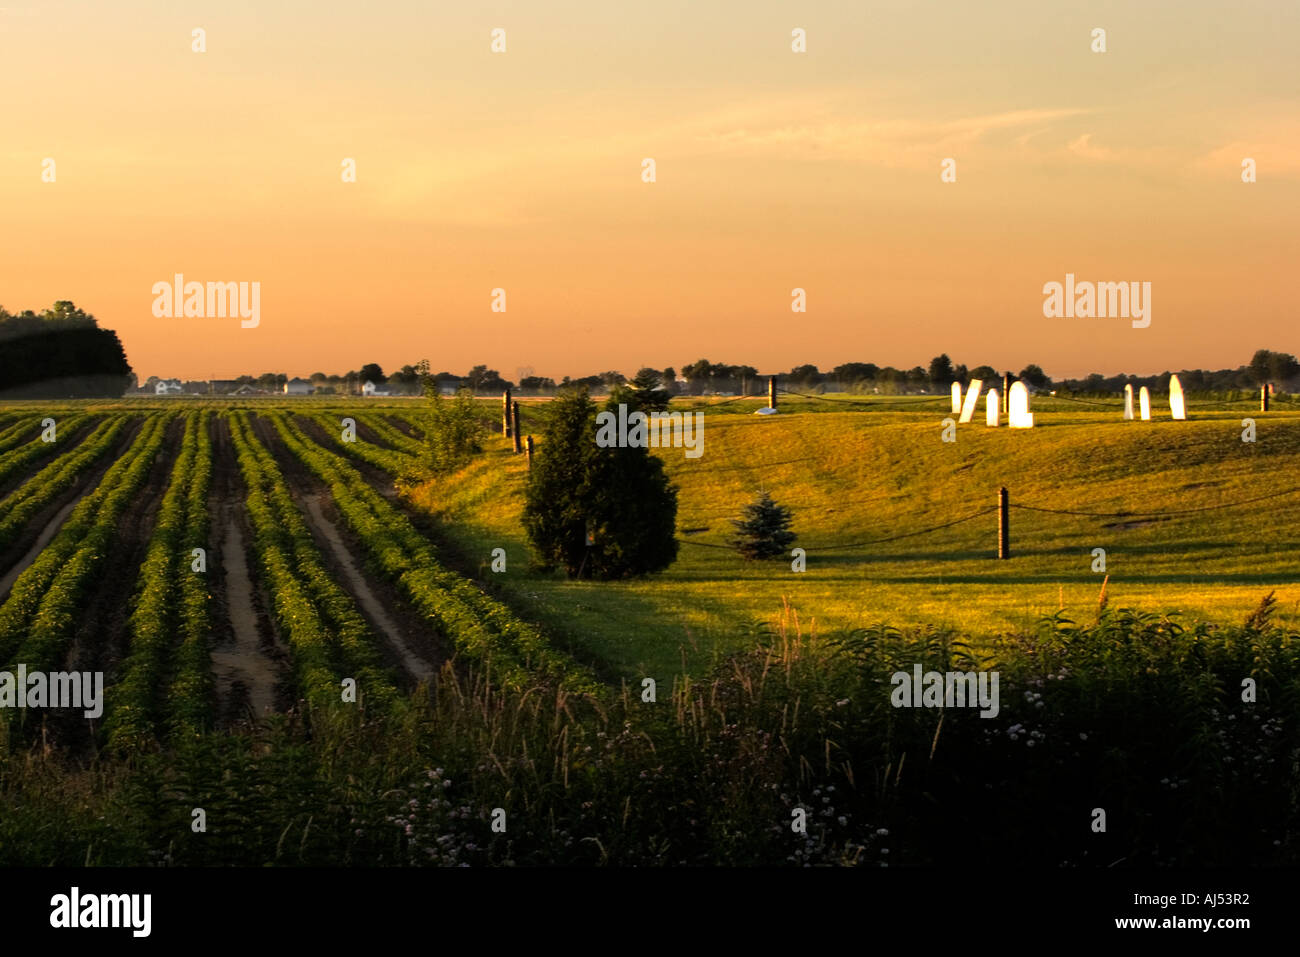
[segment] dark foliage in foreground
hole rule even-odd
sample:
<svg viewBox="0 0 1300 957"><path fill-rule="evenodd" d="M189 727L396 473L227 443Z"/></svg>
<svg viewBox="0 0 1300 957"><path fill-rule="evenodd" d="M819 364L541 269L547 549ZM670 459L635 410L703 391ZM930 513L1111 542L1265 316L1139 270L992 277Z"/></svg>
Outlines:
<svg viewBox="0 0 1300 957"><path fill-rule="evenodd" d="M631 689L599 699L539 686L524 693L499 693L477 678L443 672L432 704L422 697L381 719L343 708L285 715L257 732L208 736L178 752L75 770L36 747L0 758L0 855L8 864L335 864L340 865L763 864L1139 866L1300 864L1300 639L1271 626L1264 606L1244 627L1181 626L1172 619L1108 609L1086 628L1052 616L1030 634L1004 640L987 661L952 635L934 631L904 634L884 625L828 640L758 632L753 651L720 659L708 680L661 687L657 704ZM977 709L893 708L890 675L916 666L941 672L997 667L1001 706L996 718L981 718ZM208 833L190 831L195 806L207 810ZM807 834L792 833L792 810L806 810ZM1107 832L1092 831L1093 809L1106 810ZM506 833L491 830L493 808L505 811ZM1256 701L1242 701L1246 678L1256 683Z"/></svg>

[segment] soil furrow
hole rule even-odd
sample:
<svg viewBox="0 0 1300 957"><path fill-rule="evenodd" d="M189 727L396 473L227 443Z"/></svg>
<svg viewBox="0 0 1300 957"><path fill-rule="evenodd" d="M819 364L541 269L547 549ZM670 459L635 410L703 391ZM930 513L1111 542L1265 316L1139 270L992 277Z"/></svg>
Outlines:
<svg viewBox="0 0 1300 957"><path fill-rule="evenodd" d="M243 508L244 490L226 419L218 416L213 419L213 484L209 507L209 519L218 560L209 567L213 578L213 637L211 658L218 700L218 722L226 726L250 717L259 719L269 710L285 710L293 702L288 654L279 641L268 611L269 603L262 599L260 582L254 575L248 545L252 539Z"/></svg>
<svg viewBox="0 0 1300 957"><path fill-rule="evenodd" d="M399 667L417 682L432 675L446 659L443 641L424 617L385 579L370 572L364 561L355 557L365 554L364 548L339 517L327 489L283 445L271 425L263 419L254 417L254 430L275 457L291 493L300 504L310 530L334 577L354 599L374 633L383 639L382 648L387 664Z"/></svg>

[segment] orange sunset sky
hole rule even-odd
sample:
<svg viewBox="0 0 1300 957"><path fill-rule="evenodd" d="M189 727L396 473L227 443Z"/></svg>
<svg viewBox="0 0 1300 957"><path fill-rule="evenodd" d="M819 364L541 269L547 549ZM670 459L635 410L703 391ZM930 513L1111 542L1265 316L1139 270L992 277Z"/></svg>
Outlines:
<svg viewBox="0 0 1300 957"><path fill-rule="evenodd" d="M944 350L956 361L1015 369L1035 361L1054 377L1242 365L1258 347L1300 352L1292 279L1300 261L1300 3L1290 2L840 2L656 3L214 2L7 2L0 10L0 302L12 312L70 298L120 335L136 374L204 378L270 371L340 373L374 360L388 369L423 358L456 373L483 361L512 379L520 366L555 377L713 359L776 371L857 360L911 367ZM1043 285L1070 272L1082 280L1152 282L1152 322L1043 318ZM188 279L261 282L261 324L244 330L237 319L154 318L152 286L180 272ZM791 313L791 288L807 289L808 313ZM492 288L506 289L508 312L490 312ZM940 182L940 162L956 159L957 183ZM506 29L506 53L490 52L492 28ZM1242 158L1256 160L1258 183L1242 183ZM656 159L657 182L641 182L642 158ZM807 31L807 53L791 52L792 29ZM343 158L356 159L357 183L341 182ZM1106 29L1106 53L1091 51L1093 27ZM206 53L191 52L193 28L206 30ZM55 160L56 181L42 182L43 159Z"/></svg>

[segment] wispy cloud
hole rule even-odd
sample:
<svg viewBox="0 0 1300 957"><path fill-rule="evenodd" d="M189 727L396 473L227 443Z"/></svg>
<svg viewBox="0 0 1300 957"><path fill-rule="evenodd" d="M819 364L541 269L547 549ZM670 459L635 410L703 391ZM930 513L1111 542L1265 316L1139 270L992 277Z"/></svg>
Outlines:
<svg viewBox="0 0 1300 957"><path fill-rule="evenodd" d="M1085 159L1098 162L1117 162L1123 157L1122 153L1108 147L1093 145L1091 141L1093 134L1089 132L1081 135L1067 145L1067 150L1075 156Z"/></svg>
<svg viewBox="0 0 1300 957"><path fill-rule="evenodd" d="M1290 179L1300 174L1300 126L1289 129L1270 128L1267 134L1255 140L1236 139L1197 158L1195 165L1198 169L1209 172L1240 173L1242 160L1249 157L1256 161L1258 170L1257 174L1261 182L1266 181L1269 176L1277 175Z"/></svg>
<svg viewBox="0 0 1300 957"><path fill-rule="evenodd" d="M797 124L763 125L756 123L728 127L719 124L699 137L702 143L713 148L752 152L780 151L808 158L851 160L892 167L932 166L937 156L954 155L990 142L996 134L1032 128L1014 139L1015 144L1023 147L1032 136L1048 131L1056 122L1092 112L1084 109L1066 108L1062 109L1024 109L945 119L920 119L911 117L847 118L840 116L823 117Z"/></svg>

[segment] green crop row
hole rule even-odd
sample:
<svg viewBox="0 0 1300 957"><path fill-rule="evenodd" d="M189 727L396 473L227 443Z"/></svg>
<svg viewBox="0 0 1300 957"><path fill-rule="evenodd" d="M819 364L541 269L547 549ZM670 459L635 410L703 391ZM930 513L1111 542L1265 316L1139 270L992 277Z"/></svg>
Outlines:
<svg viewBox="0 0 1300 957"><path fill-rule="evenodd" d="M107 726L110 744L124 750L137 750L152 741L164 708L163 695L177 630L181 632L180 651L175 660L176 679L183 687L167 702L169 711L184 713L184 726L203 725L208 703L207 631L208 627L206 579L191 568L191 549L206 546L207 488L210 480L211 452L207 432L207 412L192 411L187 415L185 433L140 574L130 624L131 646L116 684L110 689ZM193 667L201 663L201 680L194 680ZM191 594L202 600L189 601Z"/></svg>
<svg viewBox="0 0 1300 957"><path fill-rule="evenodd" d="M128 422L124 416L114 416L104 421L85 440L41 470L0 502L0 551L6 549L36 515L76 483L82 472L114 447Z"/></svg>
<svg viewBox="0 0 1300 957"><path fill-rule="evenodd" d="M405 425L415 440L423 443L428 435L431 418L427 403L422 403L418 406L400 410L387 410L386 419L399 425ZM492 422L498 422L500 418L493 418ZM499 409L495 414L499 417Z"/></svg>
<svg viewBox="0 0 1300 957"><path fill-rule="evenodd" d="M353 677L370 706L384 707L396 699L396 688L381 666L370 631L348 594L334 582L270 452L254 435L247 412L231 412L229 422L234 446L248 492L246 504L258 559L272 594L276 619L292 651L299 684L305 698L318 706L341 702L341 678Z"/></svg>
<svg viewBox="0 0 1300 957"><path fill-rule="evenodd" d="M39 434L33 436L30 441L4 452L4 457L0 461L0 483L6 482L15 475L20 475L32 465L54 454L56 450L66 446L66 440L76 435L80 428L88 419L87 415L70 415L57 425L56 435L62 434L59 441L51 442L42 441Z"/></svg>
<svg viewBox="0 0 1300 957"><path fill-rule="evenodd" d="M390 424L400 433L404 434L408 441L414 442L418 447L423 447L426 435L427 421L427 414L412 413L402 414L390 413L382 417L386 424ZM405 425L408 431L401 430L397 425Z"/></svg>
<svg viewBox="0 0 1300 957"><path fill-rule="evenodd" d="M20 428L20 434L34 428L44 416L33 411L9 408L0 411L0 429L9 432L16 428Z"/></svg>
<svg viewBox="0 0 1300 957"><path fill-rule="evenodd" d="M210 594L207 574L193 573L191 553L194 547L207 548L209 529L208 500L211 483L213 458L209 424L212 419L209 411L203 410L195 433L194 460L185 494L185 512L186 532L180 552L181 566L179 624L180 639L166 705L169 732L173 738L192 737L202 732L210 722L210 704L213 692L210 652Z"/></svg>
<svg viewBox="0 0 1300 957"><path fill-rule="evenodd" d="M381 439L398 452L418 457L424 454L425 444L420 438L415 438L393 425L386 417L378 414L366 417L364 423Z"/></svg>
<svg viewBox="0 0 1300 957"><path fill-rule="evenodd" d="M11 414L5 416L0 422L0 453L6 452L22 444L30 438L34 438L38 434L39 426L38 420L28 416L16 417Z"/></svg>
<svg viewBox="0 0 1300 957"><path fill-rule="evenodd" d="M367 549L371 563L401 588L403 592L439 629L460 655L490 667L495 679L514 686L525 686L539 676L551 677L576 690L595 690L599 685L592 674L550 644L537 627L518 618L507 606L482 591L470 580L441 565L432 547L403 513L372 488L356 469L312 441L281 413L268 416L288 449L327 485L343 518Z"/></svg>
<svg viewBox="0 0 1300 957"><path fill-rule="evenodd" d="M358 437L354 442L343 441L339 419L326 412L308 417L320 426L336 447L360 460L376 467L390 475L396 477L408 474L418 467L418 460L414 454L381 447ZM367 420L366 424L373 428L373 424Z"/></svg>
<svg viewBox="0 0 1300 957"><path fill-rule="evenodd" d="M0 661L22 662L31 670L50 670L61 662L80 619L80 606L87 587L101 567L117 536L121 518L145 481L161 447L171 415L149 416L131 448L110 468L100 485L77 506L57 535L15 583L0 612Z"/></svg>

